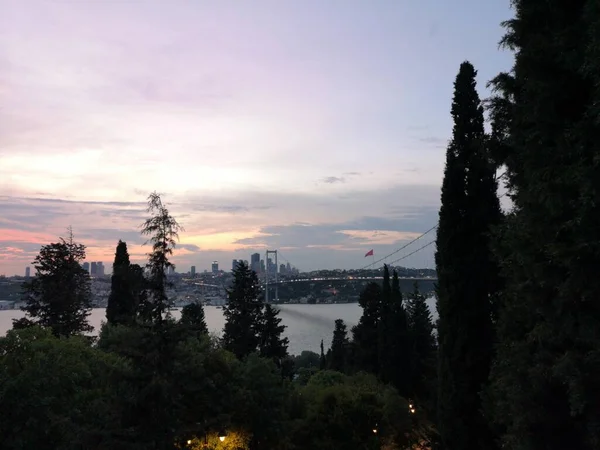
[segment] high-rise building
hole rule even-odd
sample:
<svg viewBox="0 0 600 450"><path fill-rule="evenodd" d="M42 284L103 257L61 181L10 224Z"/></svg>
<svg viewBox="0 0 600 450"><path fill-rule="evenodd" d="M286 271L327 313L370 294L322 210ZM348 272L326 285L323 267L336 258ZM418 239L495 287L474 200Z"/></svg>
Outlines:
<svg viewBox="0 0 600 450"><path fill-rule="evenodd" d="M251 270L252 270L258 274L261 270L260 259L260 255L259 253L255 253L251 255L251 261L250 266Z"/></svg>
<svg viewBox="0 0 600 450"><path fill-rule="evenodd" d="M93 277L97 276L97 263L95 262L91 262L91 266L90 275Z"/></svg>
<svg viewBox="0 0 600 450"><path fill-rule="evenodd" d="M217 274L219 271L218 265L218 261L213 261L211 267L212 272L213 274Z"/></svg>
<svg viewBox="0 0 600 450"><path fill-rule="evenodd" d="M232 262L232 271L236 270L237 267L239 263L237 259L233 259Z"/></svg>
<svg viewBox="0 0 600 450"><path fill-rule="evenodd" d="M285 264L280 264L279 271L280 274L286 274L287 272Z"/></svg>
<svg viewBox="0 0 600 450"><path fill-rule="evenodd" d="M105 273L104 272L104 267L103 262L97 262L97 274L95 274L99 277L103 277Z"/></svg>
<svg viewBox="0 0 600 450"><path fill-rule="evenodd" d="M84 262L82 266L82 267L85 271L89 273L90 271L90 263L88 262Z"/></svg>
<svg viewBox="0 0 600 450"><path fill-rule="evenodd" d="M26 267L25 270L25 278L30 278L30 267Z"/></svg>
<svg viewBox="0 0 600 450"><path fill-rule="evenodd" d="M196 268L195 266L191 266L191 277L195 277L196 272Z"/></svg>
<svg viewBox="0 0 600 450"><path fill-rule="evenodd" d="M265 263L263 259L261 259L260 262L260 272L263 273L265 272Z"/></svg>
<svg viewBox="0 0 600 450"><path fill-rule="evenodd" d="M291 274L292 273L292 269L290 264L288 261L286 268L286 272Z"/></svg>
<svg viewBox="0 0 600 450"><path fill-rule="evenodd" d="M168 275L174 275L175 271L175 270L173 266L169 266L168 271Z"/></svg>

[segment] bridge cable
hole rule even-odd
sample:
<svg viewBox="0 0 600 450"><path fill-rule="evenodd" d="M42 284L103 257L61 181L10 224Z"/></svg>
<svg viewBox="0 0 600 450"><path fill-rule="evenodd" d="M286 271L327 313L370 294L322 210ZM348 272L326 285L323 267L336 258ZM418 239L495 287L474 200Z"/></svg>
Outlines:
<svg viewBox="0 0 600 450"><path fill-rule="evenodd" d="M370 267L373 267L377 264L385 260L391 256L403 250L412 244L438 227L439 221L434 226L423 233L398 249L380 259L369 264L358 270L364 270ZM392 264L404 259L436 242L433 241L421 247L413 252L388 264ZM507 171L504 171L500 176L496 177L496 180L499 180L503 178L507 175ZM508 194L508 190L498 197L498 201L499 200Z"/></svg>

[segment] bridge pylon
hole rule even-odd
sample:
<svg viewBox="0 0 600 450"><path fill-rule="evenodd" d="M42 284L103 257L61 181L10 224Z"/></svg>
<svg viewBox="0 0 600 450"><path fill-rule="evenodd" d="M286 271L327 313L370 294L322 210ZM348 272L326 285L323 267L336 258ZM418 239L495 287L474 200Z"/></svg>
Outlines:
<svg viewBox="0 0 600 450"><path fill-rule="evenodd" d="M265 280L265 302L269 303L270 299L269 292L269 284L270 276L274 274L275 294L275 300L278 301L278 259L277 250L266 250L265 263L266 261ZM270 257L272 254L274 257L274 262L271 261Z"/></svg>

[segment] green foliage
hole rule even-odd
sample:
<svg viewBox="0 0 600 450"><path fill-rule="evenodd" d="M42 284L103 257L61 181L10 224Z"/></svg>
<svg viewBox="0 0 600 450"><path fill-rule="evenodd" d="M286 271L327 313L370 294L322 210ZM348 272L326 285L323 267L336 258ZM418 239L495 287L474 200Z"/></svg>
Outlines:
<svg viewBox="0 0 600 450"><path fill-rule="evenodd" d="M490 299L498 285L498 273L491 256L490 239L491 228L500 221L500 210L496 192L495 169L488 154L482 106L476 90L476 71L470 63L461 64L454 86L455 90L451 111L454 122L453 136L447 150L446 161L437 234L436 264L438 276L437 305L439 316L438 328L439 348L438 403L438 425L443 445L447 450L493 449L493 439L486 420L481 411L480 392L485 386L488 377L493 347L493 333Z"/></svg>
<svg viewBox="0 0 600 450"><path fill-rule="evenodd" d="M206 322L204 309L202 304L198 302L194 302L184 306L181 312L181 317L179 321L180 324L185 327L193 334L199 336L208 334L208 330Z"/></svg>
<svg viewBox="0 0 600 450"><path fill-rule="evenodd" d="M69 336L91 331L92 327L88 324L87 319L91 309L91 291L89 274L81 267L81 263L85 258L85 245L74 243L72 233L67 241L61 238L59 243L53 243L42 247L34 262L36 273L29 282L23 283L23 299L26 304L22 309L27 315L26 319L17 321L17 329L32 324L50 328L56 336Z"/></svg>
<svg viewBox="0 0 600 450"><path fill-rule="evenodd" d="M179 232L184 230L170 214L168 210L164 205L159 194L154 192L149 195L147 211L152 215L142 226L142 235L149 236L149 241L152 245L152 251L149 255L147 267L149 274L147 282L148 294L142 309L146 316L144 319L156 324L161 324L169 314L171 303L166 292L169 285L166 274L168 269L174 266L169 259L173 252Z"/></svg>
<svg viewBox="0 0 600 450"><path fill-rule="evenodd" d="M260 448L279 449L285 434L286 414L285 410L287 399L285 386L281 382L281 376L272 361L260 357L256 354L252 354L242 363L235 364L234 395L231 422L234 428L251 430L250 448Z"/></svg>
<svg viewBox="0 0 600 450"><path fill-rule="evenodd" d="M333 337L330 350L328 353L327 358L328 369L340 372L343 372L348 369L349 341L347 337L347 327L342 319L337 319L335 322L335 327L333 333Z"/></svg>
<svg viewBox="0 0 600 450"><path fill-rule="evenodd" d="M258 350L260 344L263 302L260 284L255 272L249 269L246 263L240 262L233 271L233 285L228 291L228 303L224 308L224 314L226 321L223 332L222 342L224 347L239 358L243 358Z"/></svg>
<svg viewBox="0 0 600 450"><path fill-rule="evenodd" d="M139 298L136 293L133 287L134 281L132 274L130 261L126 242L119 240L116 250L111 279L111 288L107 303L106 314L107 322L111 324L123 323L125 324L134 322L136 318Z"/></svg>
<svg viewBox="0 0 600 450"><path fill-rule="evenodd" d="M259 348L260 356L270 359L280 368L284 359L287 355L287 349L289 341L287 337L281 337L287 326L281 324L282 319L278 317L280 311L269 304L265 304L261 319L260 328L260 339Z"/></svg>
<svg viewBox="0 0 600 450"><path fill-rule="evenodd" d="M314 352L305 350L301 352L301 354L294 357L294 365L296 369L305 368L313 368L318 369L320 366L320 355Z"/></svg>
<svg viewBox="0 0 600 450"><path fill-rule="evenodd" d="M297 400L302 405L296 405L291 437L291 448L297 449L316 448L325 450L332 449L378 449L384 444L391 449L403 449L411 422L407 402L399 396L393 388L380 384L374 376L361 374L350 377L337 372L321 371L313 376L307 385L299 388Z"/></svg>
<svg viewBox="0 0 600 450"><path fill-rule="evenodd" d="M368 284L359 297L359 305L363 308L363 313L357 325L352 328L352 340L355 352L355 358L354 363L355 369L364 371L375 374L379 374L378 357L378 328L382 291L378 283L373 282Z"/></svg>
<svg viewBox="0 0 600 450"><path fill-rule="evenodd" d="M491 101L492 115L503 132L501 160L507 167L507 178L514 207L501 230L496 251L507 283L500 296L497 354L491 376L492 383L486 397L489 402L488 414L492 416L502 436L502 448L524 450L573 448L600 449L600 312L597 299L600 286L596 264L600 256L600 204L597 200L600 187L599 131L600 77L599 63L600 9L597 1L550 2L514 0L515 18L505 23L509 31L502 42L515 51L515 64L510 74L501 74L493 81L498 96Z"/></svg>
<svg viewBox="0 0 600 450"><path fill-rule="evenodd" d="M85 448L104 449L132 449L136 446L126 446L126 430L122 428L120 420L121 414L120 400L128 395L121 381L131 371L126 362L116 356L101 353L91 348L83 338L57 339L49 330L33 327L25 330L12 330L0 339L0 432L3 450L39 449L60 450Z"/></svg>

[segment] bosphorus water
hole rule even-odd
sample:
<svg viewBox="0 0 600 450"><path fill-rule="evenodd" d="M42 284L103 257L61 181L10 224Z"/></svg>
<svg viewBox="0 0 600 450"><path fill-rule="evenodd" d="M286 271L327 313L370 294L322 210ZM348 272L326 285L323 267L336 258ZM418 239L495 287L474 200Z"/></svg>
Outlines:
<svg viewBox="0 0 600 450"><path fill-rule="evenodd" d="M288 350L290 354L298 354L304 350L319 352L321 339L326 349L330 346L334 327L334 321L339 318L345 321L349 334L351 327L357 324L362 313L360 306L356 303L345 303L343 304L319 304L315 305L295 304L278 305L283 324L287 326L285 333L289 340L289 346ZM225 321L222 309L212 306L205 306L206 321L210 332L221 334ZM8 330L12 328L12 319L24 317L24 313L19 310L2 310L0 314L0 336L5 335ZM105 308L93 309L88 319L90 324L94 327L94 334L98 333L102 323L105 319ZM435 311L434 300L429 298L428 303L431 311ZM172 312L173 316L178 319L181 311L177 309Z"/></svg>

